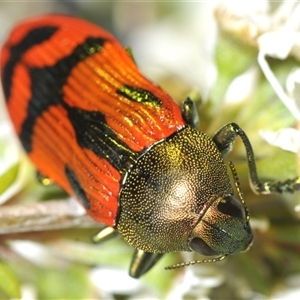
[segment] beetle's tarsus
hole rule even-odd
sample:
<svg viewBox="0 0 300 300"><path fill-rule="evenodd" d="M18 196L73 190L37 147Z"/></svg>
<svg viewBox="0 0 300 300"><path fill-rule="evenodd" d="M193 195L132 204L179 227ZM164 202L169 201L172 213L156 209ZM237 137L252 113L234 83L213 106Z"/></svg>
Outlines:
<svg viewBox="0 0 300 300"><path fill-rule="evenodd" d="M300 191L300 178L288 179L282 182L278 181L271 182L267 181L265 182L261 181L258 177L257 172L254 153L250 142L246 134L237 124L233 123L229 123L221 128L218 132L214 135L213 140L217 146L222 155L225 156L230 152L233 146L234 141L238 136L241 138L246 150L246 157L248 164L250 179L250 184L253 191L258 194L286 193L292 193L296 191Z"/></svg>
<svg viewBox="0 0 300 300"><path fill-rule="evenodd" d="M92 236L92 241L95 243L100 243L112 238L116 236L118 233L114 228L110 227L105 227L105 228L99 231L99 232Z"/></svg>
<svg viewBox="0 0 300 300"><path fill-rule="evenodd" d="M54 181L53 183L52 179L49 178L38 171L36 171L36 178L39 183L45 186L50 186L54 184Z"/></svg>
<svg viewBox="0 0 300 300"><path fill-rule="evenodd" d="M293 193L299 191L300 191L300 177L299 177L292 179L288 179L284 181L264 182L262 186L258 189L258 193L264 194L279 193Z"/></svg>
<svg viewBox="0 0 300 300"><path fill-rule="evenodd" d="M130 276L134 278L138 278L140 277L153 267L157 262L163 255L164 254L158 254L146 252L142 250L135 250L130 267L129 274Z"/></svg>

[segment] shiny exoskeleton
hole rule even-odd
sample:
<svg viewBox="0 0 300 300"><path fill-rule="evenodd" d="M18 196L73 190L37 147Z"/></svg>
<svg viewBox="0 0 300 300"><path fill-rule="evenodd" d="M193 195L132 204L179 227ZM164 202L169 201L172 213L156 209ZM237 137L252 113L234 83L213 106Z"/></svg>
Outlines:
<svg viewBox="0 0 300 300"><path fill-rule="evenodd" d="M58 184L83 205L92 218L109 226L94 239L100 241L117 230L129 244L136 249L130 269L130 275L137 278L146 273L160 258L164 253L179 251L192 251L211 257L218 257L207 261L218 261L228 255L247 250L251 244L253 236L249 222L249 213L244 202L235 198L234 193L223 157L230 151L236 138L241 137L246 149L252 187L257 193L288 192L299 190L299 179L283 182L261 183L257 176L253 151L246 135L239 126L233 123L227 124L211 138L197 130L199 119L194 103L188 98L180 108L162 89L145 78L139 71L132 58L116 40L113 36L99 27L82 20L67 16L48 15L23 22L14 29L1 51L1 76L7 107L16 131L24 148L40 172Z"/></svg>

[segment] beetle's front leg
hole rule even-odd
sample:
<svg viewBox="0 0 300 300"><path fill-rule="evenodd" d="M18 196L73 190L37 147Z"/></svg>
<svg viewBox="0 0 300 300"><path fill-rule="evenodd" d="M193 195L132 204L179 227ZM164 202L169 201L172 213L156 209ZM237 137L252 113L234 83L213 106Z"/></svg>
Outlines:
<svg viewBox="0 0 300 300"><path fill-rule="evenodd" d="M282 182L278 181L268 182L270 181L261 182L258 177L256 168L255 159L254 153L250 142L246 134L237 124L233 123L229 123L223 127L214 135L213 140L221 153L223 157L231 150L234 142L239 135L244 144L246 151L246 157L247 159L250 177L250 183L252 188L256 193L261 194L266 194L287 192L292 193L295 191L300 191L300 178L290 179L286 180Z"/></svg>
<svg viewBox="0 0 300 300"><path fill-rule="evenodd" d="M140 250L135 250L132 260L129 273L131 277L136 278L138 278L144 274L154 266L163 255L163 253L155 254L157 253L151 253Z"/></svg>

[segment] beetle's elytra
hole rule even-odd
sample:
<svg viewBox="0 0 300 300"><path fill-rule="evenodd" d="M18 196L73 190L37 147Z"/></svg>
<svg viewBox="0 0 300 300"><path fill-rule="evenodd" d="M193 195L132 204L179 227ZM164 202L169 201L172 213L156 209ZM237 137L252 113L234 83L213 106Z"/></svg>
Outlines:
<svg viewBox="0 0 300 300"><path fill-rule="evenodd" d="M211 138L197 130L198 118L193 102L188 98L180 108L159 86L153 84L140 73L133 60L112 35L97 26L73 17L57 15L48 15L28 20L20 24L12 31L1 52L1 76L8 112L23 146L40 173L52 179L70 194L79 200L91 217L116 229L136 250L130 270L130 276L138 277L147 272L164 253L178 251L193 251L208 256L223 257L246 250L252 242L252 235L247 208L243 202L235 198L223 158L230 150L237 136L241 137L246 148L251 184L257 193L266 193L299 190L299 182L295 180L279 183L261 183L257 176L253 152L246 134L234 123L227 124Z"/></svg>

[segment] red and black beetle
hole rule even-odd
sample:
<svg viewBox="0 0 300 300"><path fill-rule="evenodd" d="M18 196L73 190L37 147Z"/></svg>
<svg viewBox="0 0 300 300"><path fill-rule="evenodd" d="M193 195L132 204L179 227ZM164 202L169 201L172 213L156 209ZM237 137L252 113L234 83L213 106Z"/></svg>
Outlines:
<svg viewBox="0 0 300 300"><path fill-rule="evenodd" d="M245 144L252 185L259 194L287 190L297 182L283 183L260 183L257 177L253 152L248 138L238 125L231 123L223 127L211 138L197 130L197 114L193 102L188 98L180 108L160 87L152 83L140 73L132 58L111 34L92 24L73 17L57 15L46 15L23 22L13 30L1 51L1 77L8 110L16 131L26 152L42 174L52 179L70 194L79 200L91 217L116 229L136 251L130 270L130 276L139 277L149 270L164 253L178 251L193 251L208 256L224 257L247 249L253 240L247 209L243 202L235 198L223 156L229 152L236 137L240 136Z"/></svg>

